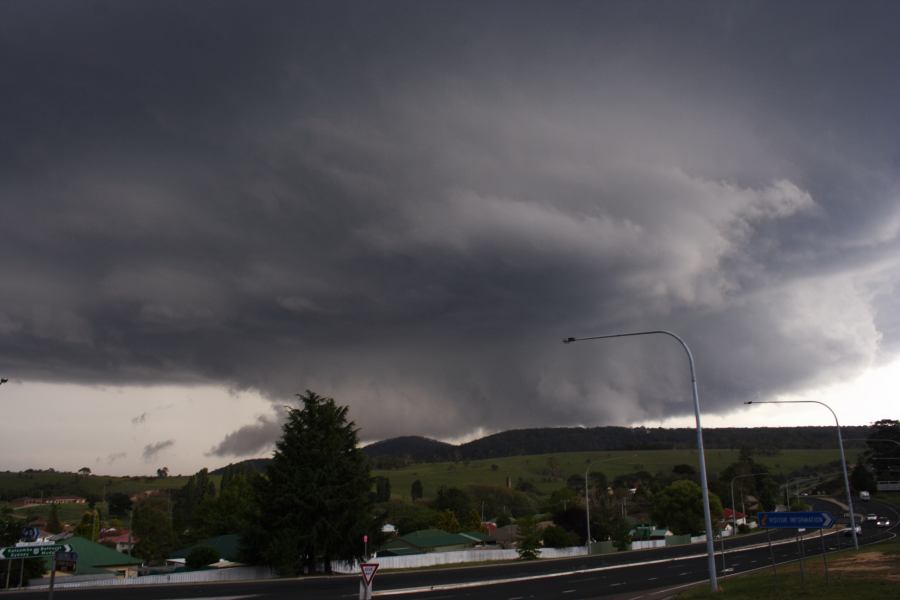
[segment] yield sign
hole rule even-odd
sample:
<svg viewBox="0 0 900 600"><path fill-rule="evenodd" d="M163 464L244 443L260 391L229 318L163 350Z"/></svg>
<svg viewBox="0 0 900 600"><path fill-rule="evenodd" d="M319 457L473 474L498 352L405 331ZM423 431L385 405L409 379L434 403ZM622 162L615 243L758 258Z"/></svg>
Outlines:
<svg viewBox="0 0 900 600"><path fill-rule="evenodd" d="M378 563L362 563L360 565L362 576L364 581L367 586L370 586L378 567Z"/></svg>

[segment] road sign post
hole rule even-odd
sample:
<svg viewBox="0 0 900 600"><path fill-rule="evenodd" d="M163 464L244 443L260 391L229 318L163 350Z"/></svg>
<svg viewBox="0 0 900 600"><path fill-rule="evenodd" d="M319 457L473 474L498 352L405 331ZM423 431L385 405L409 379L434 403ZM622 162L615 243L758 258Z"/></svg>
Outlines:
<svg viewBox="0 0 900 600"><path fill-rule="evenodd" d="M40 545L14 546L0 548L0 560L8 560L34 558L53 556L59 552L72 552L72 547L67 544L42 544Z"/></svg>
<svg viewBox="0 0 900 600"><path fill-rule="evenodd" d="M362 575L360 583L360 600L372 600L372 586L375 574L378 568L378 563L360 563L361 575Z"/></svg>

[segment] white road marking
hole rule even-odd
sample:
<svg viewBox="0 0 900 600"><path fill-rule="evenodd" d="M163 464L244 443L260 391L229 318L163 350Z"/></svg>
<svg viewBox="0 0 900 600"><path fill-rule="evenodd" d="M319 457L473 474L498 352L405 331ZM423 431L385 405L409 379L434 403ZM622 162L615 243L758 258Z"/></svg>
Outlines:
<svg viewBox="0 0 900 600"><path fill-rule="evenodd" d="M618 582L620 583L616 583L610 584L610 587L614 587L622 585L624 585L624 582Z"/></svg>
<svg viewBox="0 0 900 600"><path fill-rule="evenodd" d="M571 590L563 590L562 593L564 594L573 593L577 590L573 589L569 589Z"/></svg>
<svg viewBox="0 0 900 600"><path fill-rule="evenodd" d="M688 572L683 572L678 574L680 575L678 576L682 576L687 575L690 573Z"/></svg>
<svg viewBox="0 0 900 600"><path fill-rule="evenodd" d="M402 595L448 590L454 590L503 584L508 583L519 583L529 581L550 579L574 575L591 574L640 566L657 565L701 558L705 558L708 554L704 553L650 560L633 563L586 568L572 571L480 581L456 583L378 591L373 591L373 596L380 597ZM767 542L740 547L740 552L770 547ZM792 539L772 541L772 546L777 546L795 543ZM655 581L658 577L648 578L648 581ZM683 586L677 586L669 589L679 589ZM684 585L696 585L693 583Z"/></svg>

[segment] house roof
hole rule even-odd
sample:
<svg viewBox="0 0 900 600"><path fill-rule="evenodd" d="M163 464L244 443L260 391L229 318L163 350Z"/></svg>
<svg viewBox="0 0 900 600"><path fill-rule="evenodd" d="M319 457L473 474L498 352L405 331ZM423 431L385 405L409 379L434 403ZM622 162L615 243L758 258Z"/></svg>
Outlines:
<svg viewBox="0 0 900 600"><path fill-rule="evenodd" d="M740 511L734 511L730 508L723 508L723 516L726 520L730 520L733 516L736 518L743 518L747 515Z"/></svg>
<svg viewBox="0 0 900 600"><path fill-rule="evenodd" d="M479 543L483 543L493 541L492 537L480 531L469 531L465 532L462 532L458 535L469 538Z"/></svg>
<svg viewBox="0 0 900 600"><path fill-rule="evenodd" d="M479 540L471 536L467 536L459 534L450 533L437 529L427 529L413 532L397 538L396 541L404 542L410 546L417 548L430 548L446 546L471 545ZM389 543L388 547L396 547L397 543Z"/></svg>
<svg viewBox="0 0 900 600"><path fill-rule="evenodd" d="M230 561L239 561L239 556L240 536L237 534L228 534L202 539L191 545L177 550L170 554L168 558L186 558L195 547L202 546L209 546L215 549L219 554L220 558Z"/></svg>
<svg viewBox="0 0 900 600"><path fill-rule="evenodd" d="M109 568L136 565L143 563L140 559L121 553L102 545L78 536L73 536L62 542L72 546L72 550L78 554L75 570L76 575L104 572ZM48 557L45 561L49 569L51 559Z"/></svg>

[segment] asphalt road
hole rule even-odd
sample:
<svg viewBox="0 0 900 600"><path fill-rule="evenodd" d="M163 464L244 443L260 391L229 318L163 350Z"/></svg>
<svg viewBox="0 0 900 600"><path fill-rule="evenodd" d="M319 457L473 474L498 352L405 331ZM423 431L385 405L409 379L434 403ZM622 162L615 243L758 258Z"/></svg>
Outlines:
<svg viewBox="0 0 900 600"><path fill-rule="evenodd" d="M375 581L375 597L443 600L451 598L523 600L531 598L589 599L628 594L639 595L648 590L685 585L707 580L707 562L704 544L569 559L510 563L486 566L377 574ZM358 575L207 584L56 590L55 597L61 600L109 600L125 597L140 600L204 598L210 600L350 599L358 597ZM766 533L726 542L725 575L769 567L773 554L776 564L798 560L801 552L810 560L821 560L823 538L809 530L803 542L797 543L794 530L773 530L770 535L774 543L770 551ZM863 522L862 544L869 544L895 536L900 515L894 508L875 500L855 507L858 513L874 512L891 517L894 525L891 529L878 529L873 522ZM48 595L45 591L0 592L0 600L32 600ZM851 538L838 534L824 536L825 550L832 551L852 545ZM815 509L841 513L834 505L818 499L810 499ZM717 543L716 568L722 578L723 560Z"/></svg>

